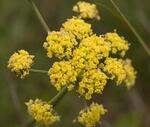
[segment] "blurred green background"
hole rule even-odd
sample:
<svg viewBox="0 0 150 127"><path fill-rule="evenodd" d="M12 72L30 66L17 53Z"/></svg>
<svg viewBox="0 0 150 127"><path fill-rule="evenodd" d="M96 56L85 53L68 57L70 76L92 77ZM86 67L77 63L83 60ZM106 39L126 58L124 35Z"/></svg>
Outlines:
<svg viewBox="0 0 150 127"><path fill-rule="evenodd" d="M46 56L46 52L42 46L47 34L44 30L36 16L28 0L0 0L0 127L23 127L30 119L26 111L25 103L30 99L40 98L44 100L48 100L56 94L56 90L50 85L48 76L44 74L30 73L29 77L23 80L19 79L7 69L7 62L11 54L19 49L24 49L36 56L33 68L48 70L53 62ZM103 118L102 125L96 125L103 127L150 127L150 59L138 41L121 18L116 17L102 7L97 5L100 11L101 21L92 21L94 31L101 34L112 31L116 29L119 34L125 36L132 44L128 53L127 56L133 59L133 64L138 72L138 76L135 87L129 91L123 86L116 87L115 85L108 85L105 89L104 93L100 96L95 96L93 100L103 104L108 109L108 113ZM114 0L133 25L149 46L150 48L150 0ZM36 3L48 24L52 30L58 30L65 20L73 15L72 7L78 0L36 0ZM56 107L57 112L62 116L61 122L53 125L55 127L82 127L78 124L72 124L72 119L78 114L79 110L83 108L83 104L81 100L78 99L78 95L74 92L70 92L63 99ZM109 0L92 0L93 2L102 3L109 7L112 12L116 14L116 12Z"/></svg>

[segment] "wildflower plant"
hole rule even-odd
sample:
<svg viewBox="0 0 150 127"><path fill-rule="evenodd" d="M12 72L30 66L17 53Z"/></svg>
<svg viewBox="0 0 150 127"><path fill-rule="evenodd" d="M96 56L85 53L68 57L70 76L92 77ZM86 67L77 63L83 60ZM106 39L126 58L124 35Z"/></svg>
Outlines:
<svg viewBox="0 0 150 127"><path fill-rule="evenodd" d="M126 52L130 49L130 44L125 38L121 36L115 31L106 33L101 35L95 34L91 24L84 19L100 19L99 12L95 5L87 2L80 1L73 7L73 11L77 13L77 15L70 18L65 21L62 25L59 31L50 31L33 1L31 2L41 22L46 30L48 34L46 38L43 42L43 46L46 50L47 56L50 58L59 58L53 64L48 71L37 70L32 68L33 58L35 56L29 54L26 50L19 50L18 53L14 53L10 58L8 62L8 68L22 78L24 78L28 75L30 71L38 72L47 73L48 76L53 87L55 87L58 92L58 94L48 102L43 101L39 99L31 100L26 103L28 112L33 119L40 123L44 125L50 125L61 120L61 117L53 109L56 103L68 92L75 90L78 94L80 99L81 97L85 100L92 100L93 95L97 94L101 95L104 91L106 85L109 85L107 81L112 80L117 86L122 84L129 88L134 87L136 76L136 72L132 65L132 61L128 58L125 58ZM87 105L84 109L79 112L79 116L75 116L74 122L78 122L82 124L86 127L94 127L97 123L101 123L101 117L108 111L101 104L94 102L89 106Z"/></svg>

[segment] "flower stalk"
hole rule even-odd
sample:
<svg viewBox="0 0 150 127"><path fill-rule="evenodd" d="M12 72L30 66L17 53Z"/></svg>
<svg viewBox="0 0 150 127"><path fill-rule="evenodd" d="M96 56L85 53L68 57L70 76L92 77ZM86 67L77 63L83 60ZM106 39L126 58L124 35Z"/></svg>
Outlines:
<svg viewBox="0 0 150 127"><path fill-rule="evenodd" d="M48 71L36 69L30 69L30 72L41 73L48 73Z"/></svg>
<svg viewBox="0 0 150 127"><path fill-rule="evenodd" d="M148 46L144 41L142 38L132 25L121 11L120 9L113 0L110 0L110 1L116 10L120 15L124 21L128 26L138 40L150 58L150 50Z"/></svg>
<svg viewBox="0 0 150 127"><path fill-rule="evenodd" d="M67 87L65 87L67 86L63 87L61 91L56 94L56 96L55 96L51 99L49 103L53 105L54 106L62 99L67 92Z"/></svg>
<svg viewBox="0 0 150 127"><path fill-rule="evenodd" d="M31 4L35 12L37 17L42 25L46 32L50 32L50 30L48 26L40 12L38 8L34 2L33 0L29 0L29 1Z"/></svg>

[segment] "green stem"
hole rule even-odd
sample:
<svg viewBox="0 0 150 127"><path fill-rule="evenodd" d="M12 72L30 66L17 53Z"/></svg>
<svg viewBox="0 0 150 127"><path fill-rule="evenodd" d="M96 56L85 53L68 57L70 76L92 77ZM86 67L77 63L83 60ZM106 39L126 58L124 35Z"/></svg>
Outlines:
<svg viewBox="0 0 150 127"><path fill-rule="evenodd" d="M30 69L31 72L42 73L48 73L48 71L35 69Z"/></svg>
<svg viewBox="0 0 150 127"><path fill-rule="evenodd" d="M113 9L111 9L107 6L105 4L98 2L96 2L94 3L100 6L106 10L107 11L114 16L118 18L120 18L120 16L116 13L113 11L111 10ZM91 0L91 2L92 2L92 1Z"/></svg>
<svg viewBox="0 0 150 127"><path fill-rule="evenodd" d="M36 14L36 15L38 18L40 22L44 28L46 32L49 32L50 30L48 26L40 12L36 5L33 1L34 0L29 0Z"/></svg>
<svg viewBox="0 0 150 127"><path fill-rule="evenodd" d="M150 49L149 48L142 38L135 29L125 16L121 11L118 6L117 6L113 0L110 0L110 1L116 10L120 15L124 21L128 26L133 33L136 37L142 46L149 56L150 56Z"/></svg>
<svg viewBox="0 0 150 127"><path fill-rule="evenodd" d="M57 95L52 98L49 103L53 105L54 106L62 99L67 92L67 87L63 87L61 91L57 93Z"/></svg>

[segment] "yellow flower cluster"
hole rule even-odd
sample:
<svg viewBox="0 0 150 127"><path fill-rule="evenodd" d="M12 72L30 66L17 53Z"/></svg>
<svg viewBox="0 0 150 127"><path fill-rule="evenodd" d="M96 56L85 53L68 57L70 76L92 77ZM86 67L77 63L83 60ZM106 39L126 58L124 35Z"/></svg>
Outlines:
<svg viewBox="0 0 150 127"><path fill-rule="evenodd" d="M54 63L53 67L49 70L49 74L53 87L54 85L59 92L63 86L67 86L68 90L72 90L74 87L76 81L79 77L78 93L86 99L90 99L94 93L101 93L106 85L108 79L115 80L117 85L121 84L123 81L127 81L128 78L125 79L127 76L127 72L124 67L122 61L116 58L111 58L111 54L121 54L122 58L124 56L129 47L128 42L124 38L119 36L116 32L112 33L108 33L104 35L98 36L92 33L91 26L87 29L84 28L84 25L79 25L81 20L82 24L84 20L73 17L74 18L70 19L65 23L63 25L64 28L61 28L60 32L51 32L47 38L47 42L43 45L48 51L48 56L51 57L55 54L55 56L62 59L68 57L68 61L64 61ZM61 33L65 32L66 36ZM97 69L100 67L101 71ZM85 22L84 24L88 25ZM96 78L99 77L99 81L98 78Z"/></svg>
<svg viewBox="0 0 150 127"><path fill-rule="evenodd" d="M115 32L113 33L109 33L105 34L105 40L111 43L111 49L112 47L111 52L112 54L116 54L119 53L122 57L125 56L126 52L129 48L129 43L123 38L125 37L121 37Z"/></svg>
<svg viewBox="0 0 150 127"><path fill-rule="evenodd" d="M29 114L38 122L41 124L46 125L50 125L60 120L60 118L55 112L52 105L51 105L46 102L41 101L43 100L37 99L35 101L31 100L30 101L26 103L28 110Z"/></svg>
<svg viewBox="0 0 150 127"><path fill-rule="evenodd" d="M60 91L63 86L67 86L69 92L70 91L74 88L74 82L75 84L77 74L73 67L71 65L69 61L62 61L60 62L55 62L52 67L49 71L48 74L50 77L50 79L53 86L54 84L54 88L55 86L57 90Z"/></svg>
<svg viewBox="0 0 150 127"><path fill-rule="evenodd" d="M52 31L54 32L49 32L49 33L46 40L48 41L43 44L44 48L47 50L47 54L49 58L53 57L54 56L61 59L64 58L64 57L69 59L72 55L72 52L75 47L75 45L76 47L78 43L75 38L73 34L69 34L68 32L62 31L58 31L60 32Z"/></svg>
<svg viewBox="0 0 150 127"><path fill-rule="evenodd" d="M87 70L96 69L98 64L99 64L99 60L103 59L104 58L109 56L110 48L110 47L109 43L106 43L102 37L99 37L95 35L93 35L91 36L86 38L81 41L79 47L75 50L74 51L73 57L72 60L72 65L75 66L75 69L80 72L81 71L84 69L85 70Z"/></svg>
<svg viewBox="0 0 150 127"><path fill-rule="evenodd" d="M104 109L103 105L100 105L96 103L92 103L89 107L85 109L80 111L79 116L78 116L76 121L75 119L75 123L77 121L86 127L95 127L95 124L99 122L100 122L102 115L104 115L107 111L108 110Z"/></svg>
<svg viewBox="0 0 150 127"><path fill-rule="evenodd" d="M33 59L34 57L33 55L29 55L29 53L27 51L23 50L19 50L19 51L14 53L10 58L8 62L8 68L10 68L12 72L14 72L18 75L16 76L21 76L19 77L23 78L29 74L29 71L33 63Z"/></svg>
<svg viewBox="0 0 150 127"><path fill-rule="evenodd" d="M134 87L137 72L135 70L132 65L132 61L129 59L125 59L127 60L122 60L123 65L126 75L126 76L124 80L125 83L128 89L129 88L130 89L133 85Z"/></svg>
<svg viewBox="0 0 150 127"><path fill-rule="evenodd" d="M92 94L97 93L97 94L101 94L103 90L105 85L106 85L107 81L107 77L104 73L97 69L92 70L88 71L83 74L83 77L80 83L79 84L78 93L83 96L88 100L92 98Z"/></svg>
<svg viewBox="0 0 150 127"><path fill-rule="evenodd" d="M91 35L92 33L91 24L86 23L85 21L76 17L72 17L74 18L69 19L63 24L63 28L60 29L63 30L69 33L74 35L77 39L82 39L87 37Z"/></svg>
<svg viewBox="0 0 150 127"><path fill-rule="evenodd" d="M91 4L87 2L80 1L73 7L73 11L79 13L79 18L83 18L84 19L88 18L90 19L97 18L95 19L100 20L100 17L98 13L99 13L95 4Z"/></svg>
<svg viewBox="0 0 150 127"><path fill-rule="evenodd" d="M105 65L102 67L104 68L102 68L105 73L109 75L108 76L111 80L115 79L117 84L118 85L122 83L125 78L126 74L124 69L123 66L122 62L116 58L107 58L104 62Z"/></svg>

